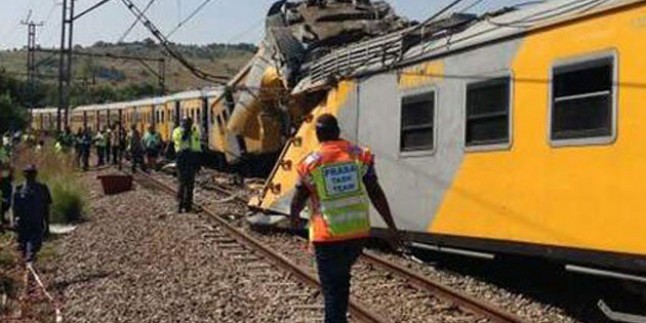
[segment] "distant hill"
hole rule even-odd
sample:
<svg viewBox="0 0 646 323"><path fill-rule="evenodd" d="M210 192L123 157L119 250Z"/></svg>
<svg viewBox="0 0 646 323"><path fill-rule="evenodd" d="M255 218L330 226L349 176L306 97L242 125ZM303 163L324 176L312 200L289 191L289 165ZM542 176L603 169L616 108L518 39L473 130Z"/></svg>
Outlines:
<svg viewBox="0 0 646 323"><path fill-rule="evenodd" d="M158 81L157 77L141 63L137 61L108 58L99 58L80 56L74 56L73 72L74 78L71 100L73 104L79 104L134 99L156 93ZM98 42L88 47L76 46L74 51L90 53L151 57L166 57L166 86L168 93L204 87L213 84L195 77L178 62L164 55L162 48L150 39L138 42L111 44L113 43ZM175 45L175 47L190 63L203 70L213 74L233 76L247 63L257 50L256 46L249 44L242 44ZM57 101L56 86L58 71L58 55L38 52L36 58L38 67L37 74L44 77L39 78L38 95L39 105L54 105ZM26 49L0 51L0 70L6 71L8 75L26 74ZM149 62L150 67L157 71L158 63Z"/></svg>

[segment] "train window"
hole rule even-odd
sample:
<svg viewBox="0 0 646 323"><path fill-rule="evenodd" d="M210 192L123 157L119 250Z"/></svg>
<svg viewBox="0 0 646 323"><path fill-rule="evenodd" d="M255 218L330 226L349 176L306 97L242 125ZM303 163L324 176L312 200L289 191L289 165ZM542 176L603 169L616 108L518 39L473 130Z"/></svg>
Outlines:
<svg viewBox="0 0 646 323"><path fill-rule="evenodd" d="M202 120L201 117L201 110L197 110L196 113L196 117L195 121L196 123L200 123L200 125Z"/></svg>
<svg viewBox="0 0 646 323"><path fill-rule="evenodd" d="M560 66L553 68L551 114L551 140L558 140L611 137L613 134L613 123L614 87L613 83L614 75L614 57L607 57L579 63Z"/></svg>
<svg viewBox="0 0 646 323"><path fill-rule="evenodd" d="M435 96L435 91L412 95L403 97L401 105L400 151L404 152L420 151L429 150L433 150L434 146Z"/></svg>
<svg viewBox="0 0 646 323"><path fill-rule="evenodd" d="M510 111L510 77L501 77L467 85L466 106L466 122L465 143L467 147L489 145L505 144L509 143L510 135L509 119Z"/></svg>

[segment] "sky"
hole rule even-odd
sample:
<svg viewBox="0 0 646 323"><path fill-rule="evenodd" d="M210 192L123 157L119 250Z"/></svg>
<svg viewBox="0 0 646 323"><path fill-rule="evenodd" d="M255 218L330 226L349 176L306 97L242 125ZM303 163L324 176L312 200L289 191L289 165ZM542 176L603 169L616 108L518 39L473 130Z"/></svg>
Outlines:
<svg viewBox="0 0 646 323"><path fill-rule="evenodd" d="M197 15L177 30L170 38L173 42L195 44L248 42L255 43L262 37L264 16L274 0L211 0ZM20 48L25 46L27 41L27 26L20 24L31 13L31 21L45 24L37 29L37 43L42 47L60 47L61 0L0 0L0 49ZM78 19L74 26L74 44L90 45L98 41L117 42L135 18L120 0L111 0L100 8ZM146 14L165 35L172 30L206 0L156 0ZM412 19L423 20L454 0L387 0L399 14ZM480 12L527 1L525 0L463 0L463 4L455 7L459 10L473 5L471 12ZM144 26L137 25L124 41L140 40L152 36ZM75 0L76 13L80 12L101 0ZM150 0L131 0L142 9Z"/></svg>

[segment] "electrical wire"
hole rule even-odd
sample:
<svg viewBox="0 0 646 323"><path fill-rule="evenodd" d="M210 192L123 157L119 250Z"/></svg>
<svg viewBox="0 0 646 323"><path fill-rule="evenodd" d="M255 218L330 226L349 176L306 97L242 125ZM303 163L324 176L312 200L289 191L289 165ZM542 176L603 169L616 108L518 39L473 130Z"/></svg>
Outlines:
<svg viewBox="0 0 646 323"><path fill-rule="evenodd" d="M384 47L391 46L401 41L401 39L414 32L424 28L425 26L444 14L462 2L464 0L454 0L454 1L441 9L423 22L409 29L402 33L401 38L396 38L392 41L384 45ZM364 61L359 64L354 68L343 75L339 75L341 78L352 74L369 64L373 59L378 57L383 54L376 52L374 54L365 58ZM395 65L395 62L391 63Z"/></svg>
<svg viewBox="0 0 646 323"><path fill-rule="evenodd" d="M230 77L231 76L220 75L216 75L205 71L198 68L192 64L179 52L173 48L172 44L167 37L163 35L152 21L130 0L120 0L137 19L140 22L147 28L160 43L161 46L165 49L169 56L170 56L176 60L187 69L195 76L201 79L222 85L226 85Z"/></svg>
<svg viewBox="0 0 646 323"><path fill-rule="evenodd" d="M178 23L178 25L171 31L165 36L169 38L177 31L189 21L193 18L208 4L214 0L205 0L186 18Z"/></svg>
<svg viewBox="0 0 646 323"><path fill-rule="evenodd" d="M56 8L56 4L55 1L42 22L47 23L51 18Z"/></svg>
<svg viewBox="0 0 646 323"><path fill-rule="evenodd" d="M125 39L127 37L137 24L138 23L138 19L135 19L129 27L122 35L117 42L117 44L123 42ZM156 0L150 0L146 6L143 10L144 15L145 14Z"/></svg>
<svg viewBox="0 0 646 323"><path fill-rule="evenodd" d="M229 38L226 42L227 44L235 42L238 42L243 39L246 35L250 33L260 26L262 25L262 24L265 20L264 16L263 18L257 21L252 25L241 32Z"/></svg>
<svg viewBox="0 0 646 323"><path fill-rule="evenodd" d="M478 6L488 0L476 0L475 2L470 5L469 5L461 10L460 13L465 13L474 8Z"/></svg>
<svg viewBox="0 0 646 323"><path fill-rule="evenodd" d="M531 24L535 24L547 20L567 14L575 12L584 12L594 8L608 1L609 0L590 0L586 2L581 2L581 0L576 0L554 8L541 12L510 22L498 22L494 21L490 18L486 20L491 24L500 27L508 27L529 28Z"/></svg>

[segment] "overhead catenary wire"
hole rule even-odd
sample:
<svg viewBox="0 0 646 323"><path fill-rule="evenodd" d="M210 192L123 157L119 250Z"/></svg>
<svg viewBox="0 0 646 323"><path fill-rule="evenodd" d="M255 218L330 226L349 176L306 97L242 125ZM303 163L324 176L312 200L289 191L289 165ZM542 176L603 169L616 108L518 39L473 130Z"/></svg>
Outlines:
<svg viewBox="0 0 646 323"><path fill-rule="evenodd" d="M178 23L176 27L168 33L166 37L169 38L177 31L189 21L193 18L208 4L214 0L205 0L188 16L184 19Z"/></svg>
<svg viewBox="0 0 646 323"><path fill-rule="evenodd" d="M117 42L118 43L120 43L124 41L126 37L127 37L137 24L138 23L138 19L135 19L122 35ZM149 0L149 1L146 6L143 10L142 12L145 14L150 8L154 3L157 0Z"/></svg>
<svg viewBox="0 0 646 323"><path fill-rule="evenodd" d="M414 32L424 28L428 24L444 14L465 0L455 0L449 4L438 11L428 18L423 22L407 30L402 33L402 38ZM352 74L369 64L373 59L378 57L382 54L379 52L374 53L374 54L367 57L359 64L351 70L345 73L345 75L340 75L340 77L344 77ZM384 44L384 46L390 46L400 41L400 39L395 39L388 44Z"/></svg>
<svg viewBox="0 0 646 323"><path fill-rule="evenodd" d="M476 0L471 4L464 8L459 12L464 13L465 13L474 8L480 5L487 0Z"/></svg>
<svg viewBox="0 0 646 323"><path fill-rule="evenodd" d="M557 7L525 17L524 18L509 22L497 22L490 18L487 19L487 22L498 27L510 27L527 28L532 27L527 24L533 24L544 21L570 13L578 11L585 12L594 8L608 1L609 0L591 0L585 1L577 0L575 1L569 2Z"/></svg>
<svg viewBox="0 0 646 323"><path fill-rule="evenodd" d="M172 44L168 39L144 13L130 0L121 0L123 4L127 7L136 18L140 22L151 32L168 54L170 56L176 60L187 69L195 76L201 79L222 85L226 84L231 76L217 75L201 70L189 62L180 52L173 48Z"/></svg>

